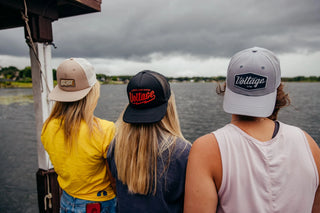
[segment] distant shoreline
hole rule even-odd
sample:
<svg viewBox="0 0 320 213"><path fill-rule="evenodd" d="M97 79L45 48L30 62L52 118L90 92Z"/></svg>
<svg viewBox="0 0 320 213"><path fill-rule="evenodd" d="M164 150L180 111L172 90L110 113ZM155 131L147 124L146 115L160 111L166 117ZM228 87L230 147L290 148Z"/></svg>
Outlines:
<svg viewBox="0 0 320 213"><path fill-rule="evenodd" d="M220 78L219 80L215 80L214 78L209 78L197 77L191 78L186 77L182 78L168 78L171 84L172 83L211 83L224 82L224 80ZM3 88L32 88L32 82L27 82L11 81L13 80L5 81L7 80L0 79L0 89ZM311 83L315 83L320 82L320 77L317 77L313 79L310 79L310 77L295 77L291 78L282 78L282 82L292 82ZM120 85L127 84L130 78L130 77L123 80L121 78L114 81L99 81L102 85L105 84ZM54 85L57 85L56 81L54 81Z"/></svg>
<svg viewBox="0 0 320 213"><path fill-rule="evenodd" d="M6 67L0 67L0 88L32 88L32 76L31 67L29 66L21 70L16 67L12 66ZM194 83L201 82L199 83L210 82L224 82L226 78L225 76L205 77L206 76L183 77L170 77L166 76L171 83L188 82ZM127 84L133 76L127 75L119 75L117 76L113 75L111 76L97 73L96 78L103 84ZM320 82L320 76L297 76L295 77L282 77L282 82ZM52 69L52 75L55 86L56 84L56 69Z"/></svg>

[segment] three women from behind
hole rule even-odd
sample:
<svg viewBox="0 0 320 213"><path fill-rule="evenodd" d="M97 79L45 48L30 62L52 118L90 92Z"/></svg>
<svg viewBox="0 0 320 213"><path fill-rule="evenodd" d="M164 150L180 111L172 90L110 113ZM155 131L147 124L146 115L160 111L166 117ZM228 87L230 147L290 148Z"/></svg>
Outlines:
<svg viewBox="0 0 320 213"><path fill-rule="evenodd" d="M183 207L184 195L185 175L187 160L191 144L184 139L181 132L176 108L174 95L166 78L162 75L156 72L150 71L141 71L131 79L127 87L127 92L129 104L116 123L116 133L114 141L112 142L108 151L107 159L112 175L116 180L117 202L117 209L119 213L130 212L183 212Z"/></svg>
<svg viewBox="0 0 320 213"><path fill-rule="evenodd" d="M110 213L115 212L115 194L111 186L109 177L107 175L106 158L107 148L114 136L115 130L114 123L109 121L100 119L94 116L94 111L96 107L100 93L100 84L96 79L96 74L93 67L86 59L80 58L71 58L62 62L57 69L57 85L49 95L50 99L56 101L49 117L46 121L43 128L41 139L45 149L48 153L51 161L58 176L58 182L63 191L60 204L60 212L85 212L90 209L100 209L102 213Z"/></svg>
<svg viewBox="0 0 320 213"><path fill-rule="evenodd" d="M220 129L199 138L195 141L190 152L186 178L185 212L207 212L232 213L236 212L255 213L272 213L279 212L283 213L320 212L320 189L319 185L320 171L320 149L312 138L298 127L288 125L277 120L278 113L281 108L290 104L290 100L284 91L281 81L281 74L279 61L272 51L262 48L255 47L241 51L233 56L229 64L224 95L223 105L224 111L231 114L231 122Z"/></svg>

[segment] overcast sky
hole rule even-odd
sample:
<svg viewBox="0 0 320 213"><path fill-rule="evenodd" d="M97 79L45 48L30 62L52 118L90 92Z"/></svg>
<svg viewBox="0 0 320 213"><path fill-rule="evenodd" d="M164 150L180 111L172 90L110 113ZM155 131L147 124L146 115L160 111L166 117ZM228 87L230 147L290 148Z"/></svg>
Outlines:
<svg viewBox="0 0 320 213"><path fill-rule="evenodd" d="M52 48L52 67L56 68L63 59L73 57L85 57L95 66L97 73L103 73L109 75L132 75L142 70L148 69L156 71L168 76L214 76L225 75L230 57L237 52L243 49L255 46L263 47L271 50L279 57L282 69L282 76L290 77L301 75L308 76L313 75L320 76L320 0L200 0L120 0L114 1L102 0L102 9L101 13L96 13L66 18L53 22L53 38L57 49ZM25 42L23 28L0 30L0 66L15 66L22 68L30 65L29 51Z"/></svg>

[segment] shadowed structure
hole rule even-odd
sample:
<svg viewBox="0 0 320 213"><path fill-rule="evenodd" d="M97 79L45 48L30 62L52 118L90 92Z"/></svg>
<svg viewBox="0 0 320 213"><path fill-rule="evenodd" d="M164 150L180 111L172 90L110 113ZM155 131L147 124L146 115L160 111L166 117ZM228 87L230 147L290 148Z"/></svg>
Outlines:
<svg viewBox="0 0 320 213"><path fill-rule="evenodd" d="M24 27L26 42L30 50L34 103L37 137L38 161L39 169L36 174L39 212L59 212L60 206L60 188L57 181L57 175L54 170L49 158L43 147L40 139L43 122L48 118L52 106L52 102L48 100L48 95L53 87L51 60L51 45L53 40L52 27L52 22L56 21L60 18L68 17L101 11L101 0L0 0L0 29L7 29L19 27Z"/></svg>

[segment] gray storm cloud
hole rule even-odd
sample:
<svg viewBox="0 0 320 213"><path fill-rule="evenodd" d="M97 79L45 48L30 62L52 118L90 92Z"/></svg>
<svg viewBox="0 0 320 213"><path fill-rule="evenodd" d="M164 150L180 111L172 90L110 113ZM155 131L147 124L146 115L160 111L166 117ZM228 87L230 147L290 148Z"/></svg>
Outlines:
<svg viewBox="0 0 320 213"><path fill-rule="evenodd" d="M52 51L53 57L67 57L71 55L75 56L109 58L120 58L138 60L147 60L146 56L156 52L165 55L189 54L199 57L228 57L242 49L254 46L262 46L270 49L278 53L312 52L320 50L320 2L315 0L274 0L262 1L246 0L242 1L232 0L225 1L211 0L192 1L188 0L173 0L169 1L153 0L138 0L132 1L126 0L110 1L102 0L102 13L97 13L61 19L53 23L54 42L58 48ZM0 54L13 55L28 55L28 49L24 42L23 29L0 31Z"/></svg>

